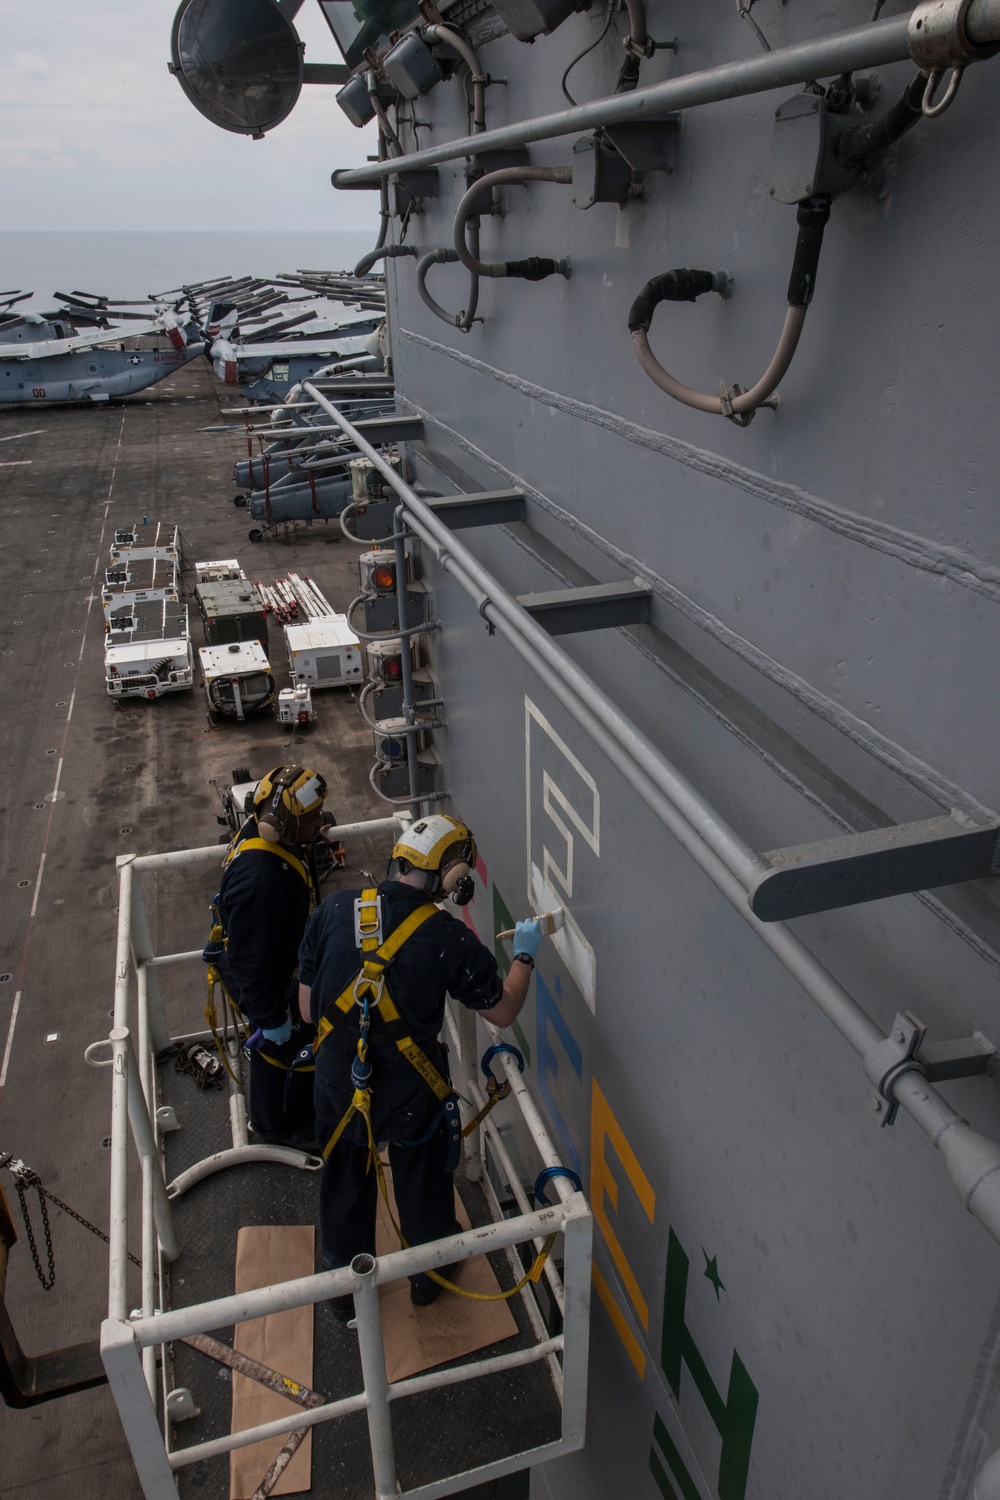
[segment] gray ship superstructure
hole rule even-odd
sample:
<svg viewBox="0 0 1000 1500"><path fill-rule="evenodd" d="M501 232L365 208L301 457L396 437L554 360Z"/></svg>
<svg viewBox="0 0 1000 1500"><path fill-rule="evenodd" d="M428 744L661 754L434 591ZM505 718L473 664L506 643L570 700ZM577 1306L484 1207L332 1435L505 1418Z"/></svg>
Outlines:
<svg viewBox="0 0 1000 1500"><path fill-rule="evenodd" d="M371 646L361 713L374 738L371 790L394 808L341 830L347 847L433 808L461 815L478 839L476 897L463 916L508 965L503 936L525 909L550 916L528 1007L503 1039L457 1016L448 1032L455 1083L472 1106L485 1102L478 1052L515 1096L466 1147L467 1181L492 1211L470 1234L222 1301L187 1284L182 1308L159 1309L152 1274L179 1254L195 1208L188 1188L229 1163L207 1158L148 1191L142 1316L128 1316L124 1190L130 1069L127 971L135 963L147 1077L165 1033L153 966L192 958L151 948L141 875L211 862L211 849L156 854L122 867L115 1031L111 1296L102 1352L146 1497L176 1496L174 1472L239 1442L203 1426L180 1454L179 1422L200 1416L190 1387L158 1380L154 1353L249 1316L353 1293L364 1390L317 1397L311 1423L365 1408L371 1470L316 1466L316 1493L442 1496L501 1481L539 1500L800 1500L996 1500L1000 1495L1000 943L997 775L988 684L1000 580L992 475L999 441L989 404L1000 227L992 185L1000 15L998 0L889 1L655 0L577 11L568 0L505 0L412 10L402 1L375 11L321 4L344 56L338 99L354 123L378 122L379 160L333 174L335 188L378 193L380 233L357 274L385 262L388 371L299 379L278 416L255 425L289 479L312 444L343 490L342 530L360 546L350 624ZM474 1235L531 1279L518 1343L462 1368L388 1383L375 1284L471 1255ZM284 74L241 51L241 9L217 0L245 72L245 91L192 63L184 89L228 128L259 135L285 118L305 77L290 5L262 5ZM155 1085L133 1125L148 1170L162 1139ZM204 0L185 0L175 24L175 67L186 70L192 47ZM250 1150L233 1105L232 1162ZM226 1227L224 1170L210 1208Z"/></svg>

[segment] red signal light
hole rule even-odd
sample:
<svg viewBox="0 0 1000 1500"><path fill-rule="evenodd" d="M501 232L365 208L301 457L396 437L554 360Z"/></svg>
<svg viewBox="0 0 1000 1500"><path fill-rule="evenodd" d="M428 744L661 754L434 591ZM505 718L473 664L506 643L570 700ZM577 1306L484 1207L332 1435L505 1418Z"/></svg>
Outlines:
<svg viewBox="0 0 1000 1500"><path fill-rule="evenodd" d="M381 592L385 592L395 590L396 584L396 570L394 564L380 563L373 568L373 582L376 589Z"/></svg>

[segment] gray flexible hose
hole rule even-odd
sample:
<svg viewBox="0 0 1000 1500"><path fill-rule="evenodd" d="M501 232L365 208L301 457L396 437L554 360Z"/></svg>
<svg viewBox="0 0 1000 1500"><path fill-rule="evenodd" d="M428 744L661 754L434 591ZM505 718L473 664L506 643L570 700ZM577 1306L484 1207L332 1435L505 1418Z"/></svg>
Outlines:
<svg viewBox="0 0 1000 1500"><path fill-rule="evenodd" d="M558 261L534 256L515 262L484 262L474 255L466 241L466 222L478 211L483 195L500 186L538 181L572 185L572 168L510 167L489 173L478 179L467 191L460 202L454 223L455 247L459 260L474 274L492 278L515 277L528 280L541 280L553 274L569 277L569 261L564 259Z"/></svg>
<svg viewBox="0 0 1000 1500"><path fill-rule="evenodd" d="M456 52L468 66L473 90L473 133L480 133L486 130L485 101L486 75L475 52L466 40L456 31L447 25L435 24L425 28L423 35L426 40L446 45Z"/></svg>
<svg viewBox="0 0 1000 1500"><path fill-rule="evenodd" d="M426 306L443 321L465 332L470 330L474 321L478 303L480 277L475 273L470 273L470 288L467 308L459 314L450 314L433 298L426 286L426 277L431 265L457 263L460 257L454 249L439 247L429 252L418 260L416 271L418 293ZM478 259L480 250L480 217L474 216L469 223L468 236L471 254Z"/></svg>

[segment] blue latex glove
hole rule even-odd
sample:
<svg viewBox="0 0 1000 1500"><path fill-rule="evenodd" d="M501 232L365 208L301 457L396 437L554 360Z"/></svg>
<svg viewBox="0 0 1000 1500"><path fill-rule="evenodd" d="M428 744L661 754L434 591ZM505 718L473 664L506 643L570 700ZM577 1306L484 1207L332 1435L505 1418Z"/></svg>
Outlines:
<svg viewBox="0 0 1000 1500"><path fill-rule="evenodd" d="M525 954L534 959L540 946L543 935L539 923L535 919L517 921L515 929L512 944L513 953L515 957L519 954Z"/></svg>
<svg viewBox="0 0 1000 1500"><path fill-rule="evenodd" d="M290 1040L292 1032L292 1022L290 1017L286 1017L281 1026L276 1028L262 1028L263 1039L277 1045L282 1045Z"/></svg>

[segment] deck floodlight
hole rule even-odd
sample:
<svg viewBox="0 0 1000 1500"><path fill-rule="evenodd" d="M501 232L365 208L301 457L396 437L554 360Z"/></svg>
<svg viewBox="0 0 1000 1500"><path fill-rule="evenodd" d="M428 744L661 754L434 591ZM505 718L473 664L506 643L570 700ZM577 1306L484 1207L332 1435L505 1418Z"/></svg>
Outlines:
<svg viewBox="0 0 1000 1500"><path fill-rule="evenodd" d="M366 52L378 52L388 41L391 34L403 31L422 20L418 0L319 0L320 8L349 68L354 70L364 61Z"/></svg>
<svg viewBox="0 0 1000 1500"><path fill-rule="evenodd" d="M172 28L170 69L197 110L221 128L259 138L284 120L296 104L304 79L303 46L285 8L273 0L181 0Z"/></svg>

